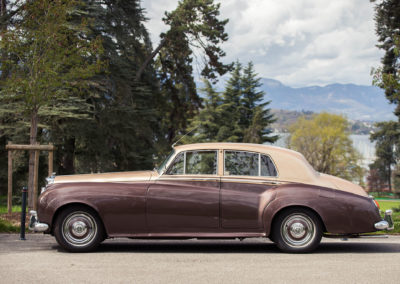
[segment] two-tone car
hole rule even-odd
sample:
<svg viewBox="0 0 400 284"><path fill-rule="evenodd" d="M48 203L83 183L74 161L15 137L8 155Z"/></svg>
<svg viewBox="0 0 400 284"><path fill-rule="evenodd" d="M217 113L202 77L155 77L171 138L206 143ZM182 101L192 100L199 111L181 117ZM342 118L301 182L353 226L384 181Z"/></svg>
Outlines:
<svg viewBox="0 0 400 284"><path fill-rule="evenodd" d="M220 239L269 238L284 252L310 252L318 246L322 236L333 237L350 237L392 228L391 211L387 211L385 217L381 218L377 202L366 194L361 187L343 179L316 172L300 153L282 148L256 144L228 143L206 143L176 146L161 166L151 171L75 175L50 177L38 200L38 212L32 212L30 229L52 234L65 250L77 252L94 250L104 239L118 237L163 239L168 238L216 238Z"/></svg>

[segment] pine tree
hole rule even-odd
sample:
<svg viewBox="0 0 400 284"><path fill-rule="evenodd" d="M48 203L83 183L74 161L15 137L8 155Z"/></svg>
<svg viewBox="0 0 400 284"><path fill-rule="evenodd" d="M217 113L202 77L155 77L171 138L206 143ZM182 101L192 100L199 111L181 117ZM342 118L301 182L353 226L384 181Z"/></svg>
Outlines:
<svg viewBox="0 0 400 284"><path fill-rule="evenodd" d="M241 109L242 87L242 67L241 62L237 61L234 66L231 76L226 85L225 90L223 94L223 102L219 108L221 113L220 128L217 137L218 141L223 142L241 142L244 136L244 132L240 125L241 120Z"/></svg>
<svg viewBox="0 0 400 284"><path fill-rule="evenodd" d="M190 120L190 125L187 129L187 133L194 133L185 137L182 141L182 143L212 142L218 142L218 134L220 127L221 115L219 111L222 103L222 98L220 94L214 90L213 86L209 81L204 79L204 87L200 90L205 94L205 98L203 102L204 108L200 110L199 114Z"/></svg>
<svg viewBox="0 0 400 284"><path fill-rule="evenodd" d="M376 34L378 35L378 39L380 43L378 47L384 50L385 53L381 61L383 66L373 71L374 77L374 84L384 89L387 99L392 103L396 104L395 114L400 118L400 68L399 64L400 56L400 1L396 0L384 0L378 2L375 7ZM376 2L376 0L371 0L371 2Z"/></svg>
<svg viewBox="0 0 400 284"><path fill-rule="evenodd" d="M259 89L261 86L260 80L255 72L253 63L249 62L246 68L244 68L242 78L242 95L240 112L241 116L240 126L244 131L244 135L243 142L257 143L274 142L279 138L276 136L267 136L273 131L267 128L272 123L276 121L267 107L270 103L270 101L264 102L265 93Z"/></svg>

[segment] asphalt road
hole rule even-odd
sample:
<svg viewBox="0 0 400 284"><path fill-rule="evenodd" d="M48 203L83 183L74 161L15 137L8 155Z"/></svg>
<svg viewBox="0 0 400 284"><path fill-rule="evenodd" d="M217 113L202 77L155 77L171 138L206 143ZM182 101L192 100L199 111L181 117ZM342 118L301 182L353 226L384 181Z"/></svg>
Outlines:
<svg viewBox="0 0 400 284"><path fill-rule="evenodd" d="M26 241L20 241L17 234L0 234L0 283L176 283L318 283L400 283L400 236L392 236L386 239L356 239L345 241L324 239L317 251L311 254L296 255L280 253L272 242L261 239L252 239L241 241L221 241L209 240L167 241L118 239L105 241L96 252L82 254L65 252L58 246L53 237L40 234L29 234Z"/></svg>

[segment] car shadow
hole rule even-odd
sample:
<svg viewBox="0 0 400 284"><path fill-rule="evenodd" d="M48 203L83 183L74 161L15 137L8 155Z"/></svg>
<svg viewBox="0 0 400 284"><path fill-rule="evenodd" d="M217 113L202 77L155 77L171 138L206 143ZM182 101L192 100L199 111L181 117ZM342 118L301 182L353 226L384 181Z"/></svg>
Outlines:
<svg viewBox="0 0 400 284"><path fill-rule="evenodd" d="M101 244L93 253L183 253L205 253L228 254L252 254L256 253L261 254L271 254L282 253L273 242L246 242L234 241L227 243L223 241L154 241L130 240L120 241L107 241ZM339 242L322 242L319 246L313 253L320 254L325 254L368 253L400 253L400 243L364 242ZM64 251L59 247L54 247L61 252Z"/></svg>

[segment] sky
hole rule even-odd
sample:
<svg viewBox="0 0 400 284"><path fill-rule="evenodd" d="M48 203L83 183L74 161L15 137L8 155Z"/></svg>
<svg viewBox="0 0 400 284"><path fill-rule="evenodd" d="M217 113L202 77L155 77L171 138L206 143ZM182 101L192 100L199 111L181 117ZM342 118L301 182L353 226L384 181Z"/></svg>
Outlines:
<svg viewBox="0 0 400 284"><path fill-rule="evenodd" d="M371 85L372 79L370 74L371 68L379 66L383 52L376 47L377 39L375 32L373 4L368 0L215 0L221 4L221 12L220 19L230 18L226 28L229 38L222 46L227 55L223 60L226 64L238 60L245 64L250 61L254 63L256 71L260 77L278 80L291 87L301 87L317 85L322 86L334 83L352 83L362 85ZM159 33L168 29L161 20L165 11L175 10L178 0L142 0L142 5L149 20L146 26L151 35L154 47L159 41Z"/></svg>

